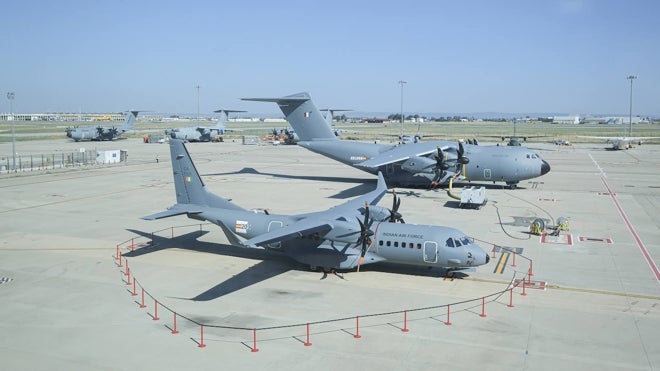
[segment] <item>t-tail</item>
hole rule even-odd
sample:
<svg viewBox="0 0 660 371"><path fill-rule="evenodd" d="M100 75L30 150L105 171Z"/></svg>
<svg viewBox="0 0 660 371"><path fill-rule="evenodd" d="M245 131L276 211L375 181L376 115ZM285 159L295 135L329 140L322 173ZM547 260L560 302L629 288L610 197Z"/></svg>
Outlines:
<svg viewBox="0 0 660 371"><path fill-rule="evenodd" d="M326 121L328 125L332 126L335 112L344 111L352 111L349 109L339 109L326 108L322 109L319 110L323 111L326 111L327 113L325 116ZM335 134L337 135L337 133L335 130Z"/></svg>
<svg viewBox="0 0 660 371"><path fill-rule="evenodd" d="M338 140L331 126L327 121L313 102L310 95L306 91L301 93L295 94L279 98L242 98L242 100L252 101L273 102L277 103L279 107L301 141L330 140Z"/></svg>
<svg viewBox="0 0 660 371"><path fill-rule="evenodd" d="M198 214L213 209L245 210L229 201L208 191L195 166L182 140L178 139L173 139L169 142L170 147L173 176L175 185L176 199L177 203L166 211L143 217L142 219L151 220L164 218L184 214Z"/></svg>
<svg viewBox="0 0 660 371"><path fill-rule="evenodd" d="M118 129L122 132L130 130L132 130L134 125L136 121L136 119L140 111L129 111L126 113L126 117L124 123Z"/></svg>
<svg viewBox="0 0 660 371"><path fill-rule="evenodd" d="M239 110L235 110L219 109L213 112L218 113L220 113L220 117L217 121L215 126L212 128L218 130L223 133L226 131L226 125L228 118L229 113L238 113L245 112L247 111Z"/></svg>

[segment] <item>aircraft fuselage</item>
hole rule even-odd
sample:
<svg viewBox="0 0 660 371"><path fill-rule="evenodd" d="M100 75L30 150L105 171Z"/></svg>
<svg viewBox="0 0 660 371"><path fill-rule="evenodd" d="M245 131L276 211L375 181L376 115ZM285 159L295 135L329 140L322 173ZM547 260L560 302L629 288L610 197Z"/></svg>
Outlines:
<svg viewBox="0 0 660 371"><path fill-rule="evenodd" d="M104 141L111 140L123 133L118 131L112 127L79 127L77 128L69 129L67 132L67 136L75 141L83 141L87 140L96 141Z"/></svg>
<svg viewBox="0 0 660 371"><path fill-rule="evenodd" d="M488 254L463 233L456 229L448 227L382 222L376 222L370 227L374 233L362 265L384 261L407 265L437 267L449 269L462 269L486 264L489 260ZM362 247L356 243L361 229L356 219L363 217L357 211L354 219L332 220L333 229L327 234L316 233L302 236L298 235L276 243L263 245L264 248L280 252L303 264L326 269L351 269L357 267ZM300 221L300 216L275 215L242 210L233 210L218 214L213 211L190 215L191 218L210 221L222 227L223 231L248 239ZM386 208L371 206L372 215L379 217L385 216ZM319 213L306 214L304 218L315 218Z"/></svg>
<svg viewBox="0 0 660 371"><path fill-rule="evenodd" d="M390 186L419 186L426 187L430 185L435 175L433 170L436 162L434 157L436 147L448 147L455 146L455 142L443 141L434 141L395 146L370 143L348 142L336 140L298 142L300 146L346 164L376 175L381 170ZM483 146L466 144L464 156L469 159L469 163L465 165L463 176L469 181L481 181L504 182L508 184L515 184L520 181L537 177L547 173L550 169L549 164L543 160L533 151L525 147L493 146ZM394 161L402 157L403 147L407 153L409 148L413 148L420 155L405 162L392 163L378 167L368 168L359 166L360 163L378 155ZM413 167L418 164L418 168Z"/></svg>

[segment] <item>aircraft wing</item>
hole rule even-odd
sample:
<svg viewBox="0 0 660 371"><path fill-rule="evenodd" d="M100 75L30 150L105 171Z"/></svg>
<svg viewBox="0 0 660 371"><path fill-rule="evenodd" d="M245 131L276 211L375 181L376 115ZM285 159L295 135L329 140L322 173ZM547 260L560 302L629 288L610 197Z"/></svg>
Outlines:
<svg viewBox="0 0 660 371"><path fill-rule="evenodd" d="M617 140L622 141L634 141L641 140L656 139L660 139L660 137L615 137L595 136L577 136L583 138L601 139L611 141Z"/></svg>
<svg viewBox="0 0 660 371"><path fill-rule="evenodd" d="M579 136L577 137L584 138L598 139L607 140L621 140L625 138L621 137L614 137L596 136Z"/></svg>
<svg viewBox="0 0 660 371"><path fill-rule="evenodd" d="M355 164L355 166L367 168L377 168L389 164L401 162L405 161L412 157L426 156L437 152L438 144L433 142L425 142L412 145L401 145L393 148L393 149L380 153L380 154L365 161ZM454 143L447 142L439 147L445 150L454 144Z"/></svg>
<svg viewBox="0 0 660 371"><path fill-rule="evenodd" d="M383 175L379 172L378 177L378 181L376 189L366 194L325 211L317 212L308 214L298 215L301 219L294 223L271 231L248 240L244 244L248 246L262 245L282 241L288 240L307 235L317 233L323 236L334 228L333 221L340 220L350 215L355 215L355 211L363 208L365 202L373 205L377 204L387 191L387 187Z"/></svg>
<svg viewBox="0 0 660 371"><path fill-rule="evenodd" d="M263 245L292 239L315 233L318 233L323 236L333 228L331 224L326 221L315 219L317 218L307 218L293 224L274 230L245 241L244 244L250 246Z"/></svg>

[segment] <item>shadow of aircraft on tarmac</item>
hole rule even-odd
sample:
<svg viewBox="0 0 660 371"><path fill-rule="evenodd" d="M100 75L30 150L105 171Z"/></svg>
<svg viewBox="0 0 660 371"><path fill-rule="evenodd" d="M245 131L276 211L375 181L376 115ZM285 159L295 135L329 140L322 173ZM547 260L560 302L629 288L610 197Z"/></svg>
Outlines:
<svg viewBox="0 0 660 371"><path fill-rule="evenodd" d="M122 254L122 256L133 258L170 249L176 249L222 255L260 261L245 270L190 298L176 298L179 299L197 301L208 301L216 299L293 270L307 272L311 272L309 267L295 261L280 253L259 248L250 248L218 243L199 241L199 238L209 233L209 231L194 231L172 238L132 229L126 230L151 240L148 245ZM361 272L377 272L412 276L433 277L446 277L446 270L441 268L435 268L408 266L402 266L385 262L366 265L361 268ZM467 275L460 272L454 272L453 278L461 278ZM338 276L339 278L346 279L351 275ZM320 279L324 279L331 275L324 274ZM349 270L353 274L361 274Z"/></svg>
<svg viewBox="0 0 660 371"><path fill-rule="evenodd" d="M356 186L342 191L330 197L336 199L345 199L360 196L372 190L377 179L355 178L324 176L299 176L262 172L250 167L246 167L238 171L232 172L218 173L202 174L202 176L215 176L230 175L245 174L264 175L284 179L307 180L322 182L349 183L358 183Z"/></svg>

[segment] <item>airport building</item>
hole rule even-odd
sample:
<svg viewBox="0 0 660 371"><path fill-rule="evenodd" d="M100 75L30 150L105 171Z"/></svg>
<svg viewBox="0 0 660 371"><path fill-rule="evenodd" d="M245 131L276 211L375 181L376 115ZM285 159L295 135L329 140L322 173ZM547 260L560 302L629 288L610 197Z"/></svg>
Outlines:
<svg viewBox="0 0 660 371"><path fill-rule="evenodd" d="M125 113L47 113L25 114L13 113L15 114L4 113L0 113L0 121L53 121L57 122L68 121L75 121L79 122L83 121L90 122L123 122L125 119ZM140 115L140 119L147 121L162 120L162 115Z"/></svg>
<svg viewBox="0 0 660 371"><path fill-rule="evenodd" d="M582 122L580 117L579 115L575 115L573 116L554 116L552 119L552 123L563 124L579 124Z"/></svg>

